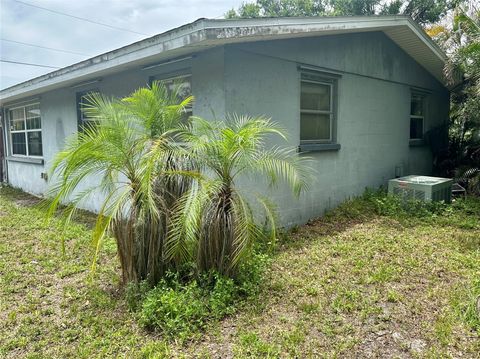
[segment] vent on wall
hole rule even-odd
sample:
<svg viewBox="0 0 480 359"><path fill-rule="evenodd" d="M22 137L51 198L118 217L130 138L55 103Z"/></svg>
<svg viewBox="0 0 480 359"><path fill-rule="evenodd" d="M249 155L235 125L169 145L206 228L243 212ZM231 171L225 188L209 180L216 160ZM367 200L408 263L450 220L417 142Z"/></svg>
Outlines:
<svg viewBox="0 0 480 359"><path fill-rule="evenodd" d="M444 201L448 203L451 201L451 193L452 179L413 175L389 180L388 189L389 193L400 197L403 199L414 199L424 201Z"/></svg>

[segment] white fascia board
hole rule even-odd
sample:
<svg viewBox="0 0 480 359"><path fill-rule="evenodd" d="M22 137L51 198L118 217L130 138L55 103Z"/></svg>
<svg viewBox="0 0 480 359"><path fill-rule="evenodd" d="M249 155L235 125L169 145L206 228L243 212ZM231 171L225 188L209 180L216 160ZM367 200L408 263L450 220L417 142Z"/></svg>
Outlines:
<svg viewBox="0 0 480 359"><path fill-rule="evenodd" d="M75 81L83 81L92 77L113 73L137 65L144 65L149 58L153 60L162 57L167 59L169 55L181 50L183 54L196 51L196 46L211 47L236 42L269 40L292 37L312 36L371 31L387 31L396 27L407 26L441 61L445 61L446 56L420 28L409 18L405 16L373 16L371 17L321 17L299 18L266 18L231 20L216 20L200 19L194 22L158 35L137 42L33 79L0 91L0 105L15 99L71 84Z"/></svg>
<svg viewBox="0 0 480 359"><path fill-rule="evenodd" d="M56 88L58 84L68 83L76 80L81 81L86 78L96 75L104 71L112 70L119 67L134 63L140 60L144 59L185 47L192 43L204 40L203 31L195 28L189 31L182 31L176 36L165 36L157 35L153 37L109 52L83 61L78 63L49 73L0 91L0 105L20 95L27 95L38 90L42 89ZM190 35L194 35L192 39L188 40Z"/></svg>
<svg viewBox="0 0 480 359"><path fill-rule="evenodd" d="M440 59L444 62L447 60L447 56L443 50L427 35L423 29L409 17L407 18L409 26L409 27L426 46Z"/></svg>

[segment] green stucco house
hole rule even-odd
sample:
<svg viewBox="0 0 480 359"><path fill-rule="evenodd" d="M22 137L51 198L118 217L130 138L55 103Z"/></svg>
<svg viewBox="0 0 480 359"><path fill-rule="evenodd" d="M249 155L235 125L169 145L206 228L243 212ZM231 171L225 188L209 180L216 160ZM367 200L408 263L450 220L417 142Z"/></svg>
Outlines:
<svg viewBox="0 0 480 359"><path fill-rule="evenodd" d="M207 118L221 118L230 113L269 116L289 131L289 145L297 147L300 156L307 155L313 158L316 172L308 193L297 200L281 188L270 190L270 195L280 207L280 223L287 225L304 222L352 196L362 193L366 187L377 186L396 176L412 174L430 174L433 155L423 139L428 132L447 122L449 110L449 90L443 77L445 55L416 23L404 16L362 17L269 18L261 19L227 20L200 19L194 22L5 89L0 92L0 105L2 109L2 130L1 172L3 180L32 194L42 195L49 185L45 175L55 153L61 149L67 136L74 134L86 119L78 107L83 95L91 91L99 91L108 95L124 96L153 80L181 81L185 92L195 96L192 114ZM255 181L246 180L241 184L250 187L252 191L265 192ZM96 210L99 204L95 197L86 205L89 210Z"/></svg>

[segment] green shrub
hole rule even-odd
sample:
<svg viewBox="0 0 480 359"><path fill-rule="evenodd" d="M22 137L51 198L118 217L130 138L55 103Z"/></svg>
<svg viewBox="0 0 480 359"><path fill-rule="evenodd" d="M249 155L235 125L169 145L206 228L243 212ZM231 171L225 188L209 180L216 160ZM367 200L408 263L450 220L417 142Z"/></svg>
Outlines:
<svg viewBox="0 0 480 359"><path fill-rule="evenodd" d="M209 323L221 319L227 315L232 314L243 300L256 294L260 283L262 270L265 263L265 256L259 255L254 255L242 265L246 266L240 271L241 275L235 280L222 276L218 273L212 272L202 275L196 279L191 279L185 283L180 280L178 274L169 273L155 288L143 294L143 286L131 287L132 294L127 291L127 301L131 308L139 308L139 320L142 325L151 330L160 330L165 336L183 340L193 336L203 330ZM137 304L143 299L141 306Z"/></svg>
<svg viewBox="0 0 480 359"><path fill-rule="evenodd" d="M378 190L367 189L362 197L362 198L376 214L383 216L400 217L406 217L404 216L420 218L440 215L450 208L451 206L443 202L427 202L416 200L405 200L399 197L388 195L385 190L381 188Z"/></svg>
<svg viewBox="0 0 480 359"><path fill-rule="evenodd" d="M161 281L157 286L148 293L143 303L140 315L140 323L150 329L160 329L167 336L174 336L182 339L203 328L205 323L205 319L209 316L207 304L202 294L202 290L198 287L197 282L193 281L185 285L175 288L169 287L165 281Z"/></svg>
<svg viewBox="0 0 480 359"><path fill-rule="evenodd" d="M246 298L255 298L260 291L265 270L269 264L270 258L268 255L262 252L258 252L252 251L251 255L241 264L238 275L237 276L235 282L238 287L239 295Z"/></svg>
<svg viewBox="0 0 480 359"><path fill-rule="evenodd" d="M217 274L214 287L208 295L208 306L213 318L219 319L223 318L225 315L232 314L235 309L233 305L235 301L238 297L238 288L232 279L223 277L218 275Z"/></svg>
<svg viewBox="0 0 480 359"><path fill-rule="evenodd" d="M140 308L149 290L151 289L148 281L142 281L138 283L130 282L127 286L125 292L125 296L128 307L130 311L135 312Z"/></svg>

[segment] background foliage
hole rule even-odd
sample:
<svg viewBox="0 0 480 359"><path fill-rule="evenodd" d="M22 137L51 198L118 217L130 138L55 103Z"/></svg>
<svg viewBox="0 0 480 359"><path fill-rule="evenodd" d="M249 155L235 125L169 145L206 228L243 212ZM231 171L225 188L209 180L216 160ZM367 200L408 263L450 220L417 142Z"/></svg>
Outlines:
<svg viewBox="0 0 480 359"><path fill-rule="evenodd" d="M440 173L446 176L455 177L473 193L480 194L480 11L473 3L469 6L463 5L458 6L454 11L450 22L443 24L438 24L430 29L430 33L444 49L449 56L445 71L445 75L451 85L455 87L451 94L451 110L449 132L449 148L440 159L438 165Z"/></svg>
<svg viewBox="0 0 480 359"><path fill-rule="evenodd" d="M398 14L409 15L416 21L421 24L426 24L433 23L441 19L446 14L449 9L453 8L458 1L456 0L395 0L391 1L379 0L255 0L255 1L243 3L239 8L230 10L226 15L227 18L283 17L306 16L340 16L363 15L391 15Z"/></svg>

